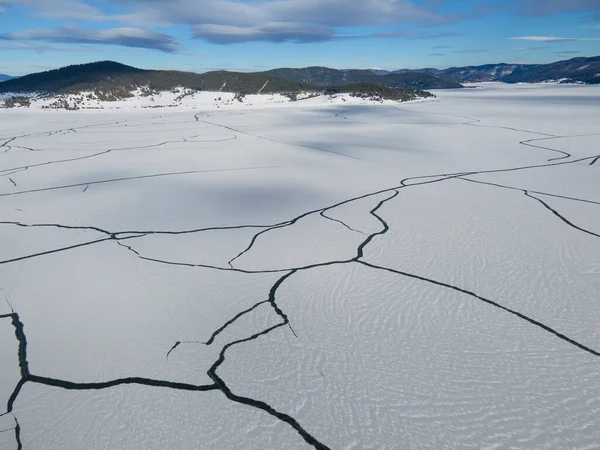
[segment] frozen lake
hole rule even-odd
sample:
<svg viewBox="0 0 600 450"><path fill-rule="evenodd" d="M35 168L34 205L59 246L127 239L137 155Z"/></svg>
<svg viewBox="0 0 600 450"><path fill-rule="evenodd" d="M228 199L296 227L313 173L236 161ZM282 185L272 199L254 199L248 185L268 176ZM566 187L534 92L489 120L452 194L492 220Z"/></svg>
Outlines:
<svg viewBox="0 0 600 450"><path fill-rule="evenodd" d="M0 110L0 404L0 449L198 449L599 448L600 434L600 87L545 85L506 85L490 83L479 89L437 92L436 100L398 104L369 105L318 98L291 103L216 106L192 103L173 108L58 111L35 109Z"/></svg>

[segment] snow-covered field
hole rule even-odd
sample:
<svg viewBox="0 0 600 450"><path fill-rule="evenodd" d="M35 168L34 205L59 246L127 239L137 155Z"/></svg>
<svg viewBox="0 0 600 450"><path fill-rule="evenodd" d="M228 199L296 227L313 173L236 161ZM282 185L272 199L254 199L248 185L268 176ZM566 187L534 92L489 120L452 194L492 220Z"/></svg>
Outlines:
<svg viewBox="0 0 600 450"><path fill-rule="evenodd" d="M102 101L94 92L83 92L79 94L65 94L49 96L38 94L5 93L0 95L0 107L4 107L4 101L13 97L28 98L31 104L28 108L34 110L44 109L57 110L63 109L78 110L124 110L176 108L204 111L246 109L260 107L266 107L289 106L292 102L291 98L282 94L258 94L238 95L234 93L224 92L193 91L184 88L177 88L172 91L164 91L148 94L139 89L131 92L132 97L113 101ZM396 105L396 101L388 100L376 101L346 94L321 95L311 92L302 92L297 94L297 101L293 106L335 105L371 105L375 104Z"/></svg>
<svg viewBox="0 0 600 450"><path fill-rule="evenodd" d="M225 107L211 98L167 109L133 108L122 102L118 109L65 111L20 108L0 111L0 289L0 368L0 449L210 449L599 448L600 432L600 87L485 84L479 89L437 92L437 100L401 104L357 105L348 100L321 97L288 104L263 97Z"/></svg>

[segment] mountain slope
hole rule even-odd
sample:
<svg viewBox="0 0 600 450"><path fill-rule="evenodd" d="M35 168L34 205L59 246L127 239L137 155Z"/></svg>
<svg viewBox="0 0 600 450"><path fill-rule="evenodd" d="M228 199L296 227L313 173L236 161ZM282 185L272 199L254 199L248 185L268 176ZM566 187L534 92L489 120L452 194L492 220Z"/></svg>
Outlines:
<svg viewBox="0 0 600 450"><path fill-rule="evenodd" d="M392 73L379 74L375 71L367 69L365 70L340 70L323 67L307 67L298 69L290 68L284 68L276 69L259 73L261 74L295 81L299 83L303 83L321 86L328 86L359 83L369 83L380 84L387 87L402 88L425 89L458 88L463 87L456 82L444 79L435 74L420 73L414 72Z"/></svg>
<svg viewBox="0 0 600 450"><path fill-rule="evenodd" d="M430 74L458 82L469 82L500 81L509 83L528 82L541 82L555 80L564 80L568 82L583 82L593 84L600 84L600 57L580 57L547 64L491 64L478 66L454 67L442 70L428 68L417 70L417 72ZM405 70L398 70L393 73L402 74L409 72Z"/></svg>
<svg viewBox="0 0 600 450"><path fill-rule="evenodd" d="M5 74L0 74L0 82L2 82L10 80L15 78Z"/></svg>
<svg viewBox="0 0 600 450"><path fill-rule="evenodd" d="M59 69L29 75L4 82L0 86L0 92L5 92L61 94L78 93L84 91L93 91L101 94L108 99L113 98L124 98L132 95L131 92L137 89L149 91L163 91L181 87L196 90L222 90L226 92L241 92L256 93L264 86L262 92L267 93L297 91L302 88L297 82L276 79L263 75L220 71L198 74L189 72L154 70L144 70L109 61L70 66Z"/></svg>
<svg viewBox="0 0 600 450"><path fill-rule="evenodd" d="M387 86L382 83L355 83L339 82L341 78L331 78L336 82L326 87L275 77L262 73L245 73L222 71L217 71L198 74L189 72L154 70L145 70L109 61L70 66L59 69L29 75L0 83L0 93L15 94L4 102L4 107L26 106L30 103L30 99L53 98L57 100L50 106L55 107L75 108L85 100L101 101L112 101L135 97L150 97L162 92L177 94L179 99L201 91L222 92L241 94L240 99L246 94L282 94L289 99L294 100L307 94L312 95L347 93L352 96L377 100L389 100L406 101L421 98L432 97L430 93L422 90L423 78L420 74L408 74L402 77L402 86L397 87L392 80L388 80ZM371 73L371 79L380 80L378 76ZM76 106L70 104L71 99Z"/></svg>

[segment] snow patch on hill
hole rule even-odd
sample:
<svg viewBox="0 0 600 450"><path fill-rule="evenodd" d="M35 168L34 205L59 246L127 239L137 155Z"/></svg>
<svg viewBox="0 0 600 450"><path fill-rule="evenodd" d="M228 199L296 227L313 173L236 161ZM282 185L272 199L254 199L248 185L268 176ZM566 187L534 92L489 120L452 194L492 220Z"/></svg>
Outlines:
<svg viewBox="0 0 600 450"><path fill-rule="evenodd" d="M10 93L0 94L0 106L9 107L7 100L18 98L29 99L29 106L19 104L15 107L27 107L33 109L56 110L108 110L131 109L167 108L182 108L208 110L227 109L238 109L256 106L260 107L288 105L292 103L311 105L319 104L340 105L398 104L393 100L383 100L367 97L357 97L350 94L319 95L312 92L303 92L296 94L295 98L282 94L252 94L248 95L224 92L196 91L181 87L168 91L155 92L147 88L141 88L134 90L129 98L113 100L107 100L102 92L85 91L77 94L70 94L48 95L37 93Z"/></svg>

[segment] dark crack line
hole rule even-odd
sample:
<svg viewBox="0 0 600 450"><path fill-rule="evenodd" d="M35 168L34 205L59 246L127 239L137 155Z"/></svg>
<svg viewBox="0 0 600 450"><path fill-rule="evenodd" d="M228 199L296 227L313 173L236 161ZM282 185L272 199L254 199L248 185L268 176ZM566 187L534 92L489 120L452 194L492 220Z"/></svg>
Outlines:
<svg viewBox="0 0 600 450"><path fill-rule="evenodd" d="M95 244L107 241L112 240L112 238L105 238L72 245L60 248L32 254L18 257L6 260L0 261L0 265L5 264L12 263L33 258L41 256L48 255L78 248Z"/></svg>
<svg viewBox="0 0 600 450"><path fill-rule="evenodd" d="M22 169L16 169L8 172L2 171L0 171L0 177L10 177L10 175L11 175L25 171L27 169L20 168Z"/></svg>
<svg viewBox="0 0 600 450"><path fill-rule="evenodd" d="M283 269L261 270L248 270L236 268L215 266L207 264L198 264L181 262L164 260L143 256L139 256L139 258L150 262L163 264L186 267L202 268L218 270L219 271L226 271L249 274L257 274L278 273L285 272L292 269Z"/></svg>
<svg viewBox="0 0 600 450"><path fill-rule="evenodd" d="M389 268L372 264L361 259L358 263L372 268L385 271L426 282L456 291L467 295L509 313L526 321L531 324L544 330L552 334L562 340L595 356L600 356L600 352L592 349L574 340L546 325L519 312L506 307L498 303L488 299L468 290L439 281L429 278L394 269Z"/></svg>
<svg viewBox="0 0 600 450"><path fill-rule="evenodd" d="M519 144L531 147L562 154L562 156L554 158L548 159L549 162L565 159L573 156L569 153L561 150L530 144L533 142L544 140L560 139L572 137L579 137L585 135L562 136L528 130L515 128L511 127L491 125L482 125L480 119L473 118L466 116L455 115L442 113L435 113L419 111L412 111L412 114L416 112L421 114L438 115L457 118L465 119L468 121L459 124L469 126L480 128L492 128L540 135L546 137L542 138L519 141ZM411 112L411 111L399 108L394 108L397 110L407 112Z"/></svg>
<svg viewBox="0 0 600 450"><path fill-rule="evenodd" d="M554 149L547 147L531 144L531 142L536 142L548 140L558 139L565 138L561 136L551 137L542 138L520 141L519 144L535 148L551 151L562 154L563 156L548 159L548 161L553 161L560 160L568 158L572 156L570 153L560 150Z"/></svg>
<svg viewBox="0 0 600 450"><path fill-rule="evenodd" d="M145 386L160 387L186 391L195 391L200 392L211 391L219 389L215 384L205 385L198 385L162 380L151 379L142 377L130 377L101 382L81 383L41 376L36 375L31 373L29 369L29 362L27 356L27 339L24 330L24 326L18 314L14 311L9 314L4 314L0 316L1 319L10 318L15 331L15 335L18 343L18 358L21 377L9 399L7 405L7 412L2 415L5 415L12 412L14 408L14 404L24 385L29 382L46 386L55 387L67 390L100 390L123 385L128 385L132 384ZM17 442L20 443L20 428L17 420L16 433Z"/></svg>
<svg viewBox="0 0 600 450"><path fill-rule="evenodd" d="M12 147L8 145L10 143L14 141L18 137L14 137L7 140L0 145L0 148L5 148L5 153L7 153Z"/></svg>
<svg viewBox="0 0 600 450"><path fill-rule="evenodd" d="M166 355L166 359L168 359L168 358L172 351L173 351L182 343L181 341L177 341L171 348L167 353Z"/></svg>
<svg viewBox="0 0 600 450"><path fill-rule="evenodd" d="M139 252L132 248L132 247L122 243L118 240L116 240L117 244L129 250L138 256L138 257L141 256Z"/></svg>
<svg viewBox="0 0 600 450"><path fill-rule="evenodd" d="M170 144L193 143L216 143L229 141L237 139L237 136L211 140L192 140L195 138L200 136L198 134L187 139L185 137L180 140L166 141L155 144L151 144L142 146L126 147L112 148L102 152L101 154L113 151L117 152L121 151L140 150L157 148L163 146ZM81 151L79 150L70 150L66 149L60 150L51 150L37 149L20 146L14 146L14 148L19 148L33 152L54 151L62 151L66 152L71 151ZM105 134L103 133L84 133L87 134ZM145 131L140 133L148 134Z"/></svg>
<svg viewBox="0 0 600 450"><path fill-rule="evenodd" d="M363 257L363 252L366 246L377 236L385 234L389 229L388 225L376 212L386 203L394 198L399 194L398 190L395 190L393 195L385 199L380 201L370 212L370 214L377 218L378 221L382 224L383 228L381 231L369 235L365 241L361 243L357 250L357 255L355 261Z"/></svg>
<svg viewBox="0 0 600 450"><path fill-rule="evenodd" d="M183 341L176 341L175 343L167 353L166 358L167 359L173 351L183 344L205 344L205 343L200 341L194 340L187 340Z"/></svg>
<svg viewBox="0 0 600 450"><path fill-rule="evenodd" d="M195 385L186 383L182 383L163 380L158 380L141 377L131 377L112 380L103 382L87 383L80 383L33 375L29 375L26 381L43 385L61 388L67 390L100 390L118 386L132 384L145 386L162 387L178 390L191 391L209 391L218 389L215 385Z"/></svg>
<svg viewBox="0 0 600 450"><path fill-rule="evenodd" d="M407 181L422 179L438 178L444 176L444 177L453 178L464 176L498 173L502 173L533 169L551 167L578 163L590 160L599 157L600 155L594 155L573 160L547 163L542 164L522 166L500 169L494 169L477 171L461 172L446 174L429 175L408 177L402 180L402 187L420 185L418 184L406 184Z"/></svg>
<svg viewBox="0 0 600 450"><path fill-rule="evenodd" d="M239 168L221 169L199 170L195 170L176 172L169 172L156 174L135 176L93 181L80 183L42 188L33 189L15 192L13 193L1 193L0 197L25 194L55 190L91 185L101 184L125 181L156 178L161 177L176 176L192 174L206 173L225 172L236 171L255 170L270 169L287 167L289 166L264 166L260 167L249 167Z"/></svg>
<svg viewBox="0 0 600 450"><path fill-rule="evenodd" d="M15 418L16 425L15 428L15 439L17 443L17 450L22 450L23 446L22 447L21 434L21 430L20 425L16 417Z"/></svg>
<svg viewBox="0 0 600 450"><path fill-rule="evenodd" d="M284 281L295 274L299 269L294 269L279 279L272 287L269 293L268 301L277 314L283 319L283 324L287 325L296 338L298 338L290 323L288 316L280 309L276 302L276 293L278 289Z"/></svg>
<svg viewBox="0 0 600 450"><path fill-rule="evenodd" d="M36 227L44 228L46 227L51 228L57 228L71 230L81 230L94 231L110 236L114 236L114 234L108 231L98 227L92 226L77 226L58 224L51 223L31 224L26 224L21 222L15 221L0 221L0 225L12 225L20 227L29 228L38 228Z"/></svg>
<svg viewBox="0 0 600 450"><path fill-rule="evenodd" d="M244 255L251 250L254 245L260 236L273 230L289 226L294 224L298 220L303 216L297 218L290 221L274 225L270 227L259 232L253 236L248 246L234 257L228 263L231 269L234 269L233 263Z"/></svg>
<svg viewBox="0 0 600 450"><path fill-rule="evenodd" d="M10 177L8 178L11 183L12 183L14 187L17 187L17 183L11 178Z"/></svg>
<svg viewBox="0 0 600 450"><path fill-rule="evenodd" d="M209 265L172 262L137 255L141 258L152 262L192 267L202 267L220 270L230 270L245 273L277 273L286 271L290 269L259 271L252 271L234 268L232 264L236 260L252 249L254 245L260 236L272 230L293 225L299 220L317 212L325 212L351 202L402 188L434 183L463 176L514 171L555 166L576 163L600 157L593 156L574 160L502 169L479 171L463 172L412 177L405 178L398 186L369 193L339 202L333 205L304 213L291 220L270 226L255 235L246 249L241 252L229 262L229 268L225 268ZM175 232L169 231L146 231L142 232L130 231L111 233L96 227L72 227L56 224L27 225L16 222L1 222L10 223L21 226L54 226L64 228L92 229L107 234L109 239L124 239L117 236L136 233L138 235L129 238L144 236L150 234L179 234L192 233L204 231L246 228L266 228L262 225L246 225L227 227L215 227ZM78 247L104 241L102 240L90 242L64 248L18 258L2 262L0 264L21 260ZM429 180L410 184L405 184L410 180L418 180ZM133 248L127 246L132 252L137 253Z"/></svg>
<svg viewBox="0 0 600 450"><path fill-rule="evenodd" d="M574 224L542 200L530 194L529 192L525 191L524 194L528 197L533 199L537 201L550 211L557 217L562 221L571 227L577 230L596 237L600 238L600 235L598 234L582 228Z"/></svg>
<svg viewBox="0 0 600 450"><path fill-rule="evenodd" d="M506 187L498 185L493 185L494 187L498 187L506 189L515 190L523 192L525 196L535 200L544 206L548 210L551 212L563 222L573 228L577 230L596 237L600 238L599 234L593 232L580 227L574 224L560 213L545 202L539 198L532 195L528 190L515 188ZM459 179L473 183L486 185L487 183L465 178L459 178Z"/></svg>
<svg viewBox="0 0 600 450"><path fill-rule="evenodd" d="M254 408L259 409L276 418L288 424L294 428L307 443L318 449L328 450L329 448L323 444L303 429L301 425L292 417L284 413L281 413L265 402L234 394L222 379L218 375L216 371L225 359L225 352L232 346L251 341L269 333L285 325L284 323L280 323L250 337L232 342L226 345L220 353L219 358L209 370L208 375L227 398L234 402L250 406Z"/></svg>
<svg viewBox="0 0 600 450"><path fill-rule="evenodd" d="M132 234L136 234L141 236L156 235L179 235L199 233L203 232L212 231L235 230L239 229L254 228L266 228L274 226L272 225L241 225L237 226L221 226L200 228L196 229L179 231L159 230L131 231L122 231L111 233L117 236Z"/></svg>
<svg viewBox="0 0 600 450"><path fill-rule="evenodd" d="M267 270L261 270L259 271L234 268L233 263L251 250L261 236L273 230L291 226L307 216L324 211L325 212L348 203L385 193L395 191L402 188L418 186L440 182L465 176L492 173L499 173L572 164L592 159L595 156L574 160L548 163L500 169L496 169L480 171L462 172L421 176L413 177L408 177L402 180L399 186L397 186L365 194L342 201L327 207L306 212L290 220L276 224L262 230L253 236L248 246L228 262L229 268L215 266L204 264L183 263L158 259L144 256L139 257L145 260L158 263L191 267L207 268L224 271L233 271L243 273L278 273L290 270L299 269L306 269L307 267ZM408 180L428 180L413 183L407 185ZM346 261L337 261L333 263L348 262ZM376 218L381 221L381 218L375 215Z"/></svg>
<svg viewBox="0 0 600 450"><path fill-rule="evenodd" d="M43 132L39 132L28 134L23 135L15 136L0 144L0 148L6 147L5 153L12 147L6 145L18 139L33 137L48 137L53 135L62 134L67 134L71 132L77 132L77 130L84 129L92 127L99 127L106 126L113 123L113 121L103 121L105 122L94 123L74 128L56 130ZM81 158L74 158L77 159L84 159L90 157L97 156L101 154L109 152L110 150L103 152L94 155L89 155L85 157ZM41 165L51 164L55 162L46 162L48 163L36 164L27 167L35 167ZM7 169L3 170L0 170L0 173L7 170L13 170L11 169ZM131 120L131 118L125 119L125 121ZM55 161L58 162L63 162L61 161Z"/></svg>
<svg viewBox="0 0 600 450"><path fill-rule="evenodd" d="M273 226L271 225L246 225L234 226L212 227L208 227L196 229L179 231L164 231L160 230L136 231L125 231L113 232L94 226L79 226L50 223L32 224L28 224L16 221L0 221L0 225L13 225L23 227L51 227L74 230L87 230L100 232L116 239L125 239L131 237L142 237L150 235L177 235L190 234L211 231L229 230L251 228L265 228Z"/></svg>
<svg viewBox="0 0 600 450"><path fill-rule="evenodd" d="M599 160L600 160L600 155L598 156L594 159L591 161L589 165L592 166Z"/></svg>
<svg viewBox="0 0 600 450"><path fill-rule="evenodd" d="M27 170L31 168L44 166L49 165L81 160L95 157L106 154L110 152L110 150L102 152L75 158L60 160L46 161L48 162L27 165L9 169L0 170L0 173L16 170Z"/></svg>
<svg viewBox="0 0 600 450"><path fill-rule="evenodd" d="M250 133L242 130L219 124L203 120L199 120L197 116L197 121L203 123L214 126L227 129L235 133L238 133L275 143L285 145L309 149L334 154L351 159L376 163L376 161L369 160L361 158L335 151L303 144L281 141L271 138L263 136Z"/></svg>
<svg viewBox="0 0 600 450"><path fill-rule="evenodd" d="M214 383L210 385L196 385L137 377L124 378L104 382L88 383L79 383L35 375L30 373L27 357L27 340L24 330L24 326L19 317L18 313L5 314L0 317L5 318L11 318L19 346L18 354L21 377L7 404L7 413L12 413L15 402L23 386L28 382L69 390L100 390L122 385L133 384L147 386L162 387L187 391L210 391L219 390L225 394L230 400L256 408L260 409L292 426L306 442L318 449L329 449L307 432L300 425L294 418L284 413L279 412L264 402L241 396L235 395L216 373L217 368L224 362L226 351L232 346L255 339L289 323L287 316L280 310L275 301L275 293L279 286L295 272L290 272L279 279L271 289L268 302L272 304L277 313L283 318L283 322L267 329L250 337L232 342L224 346L220 353L219 358L211 367L207 373ZM20 446L20 428L17 421L16 432L16 439Z"/></svg>
<svg viewBox="0 0 600 450"><path fill-rule="evenodd" d="M283 268L279 269L250 270L235 268L229 268L209 265L207 264L198 264L172 261L162 260L141 256L138 258L148 261L162 264L179 266L211 269L221 271L234 272L248 274L277 274L285 272L306 270L318 267L349 263L355 261L356 257L345 260L328 261L319 263L315 263L303 266Z"/></svg>
<svg viewBox="0 0 600 450"><path fill-rule="evenodd" d="M304 218L317 213L326 212L343 205L359 200L385 193L395 191L400 188L424 185L442 181L464 175L464 173L459 174L445 175L438 175L440 179L425 181L409 185L401 185L365 194L349 199L347 199L326 207L306 212L288 221L276 224L255 234L247 247L231 260L229 262L230 267L233 269L232 263L250 251L256 243L260 236L274 230L294 225L295 223Z"/></svg>
<svg viewBox="0 0 600 450"><path fill-rule="evenodd" d="M142 236L116 237L112 234L105 238L95 240L49 250L32 254L22 256L2 261L0 261L0 265L7 264L38 257L66 251L78 248L92 245L108 241L114 241L123 247L126 248L137 255L142 258L137 251L129 246L123 244L119 241L134 239Z"/></svg>
<svg viewBox="0 0 600 450"><path fill-rule="evenodd" d="M269 300L264 300L259 302L251 307L237 314L231 319L224 324L215 331L212 334L208 341L205 342L205 345L209 346L213 343L216 337L228 327L240 318L254 310L260 306L264 304L269 303Z"/></svg>
<svg viewBox="0 0 600 450"><path fill-rule="evenodd" d="M253 340L265 335L278 328L287 325L296 338L298 338L290 323L289 318L278 305L276 301L276 293L280 286L289 278L299 271L333 264L328 262L292 270L277 280L270 290L268 300L256 304L250 308L239 313L217 330L213 334L207 345L213 342L215 337L238 319L266 302L270 303L274 310L284 321L279 324L271 327L248 338L235 341L224 346L220 353L219 358L211 367L207 373L219 388L230 400L249 405L264 411L289 424L301 435L306 442L318 449L325 449L329 448L307 432L302 427L293 417L277 411L266 403L258 400L239 396L233 393L222 379L216 373L219 366L224 362L227 349L235 345ZM385 234L389 229L388 224L376 213L384 204L397 196L399 192L395 189L393 195L380 201L369 213L377 218L383 226L383 230L370 234L357 249L357 256L351 260L336 263L349 263L357 261L363 256L363 250L372 240L376 236ZM321 371L317 368L322 377L324 377Z"/></svg>
<svg viewBox="0 0 600 450"><path fill-rule="evenodd" d="M325 214L325 211L321 211L320 214L322 217L331 221L336 222L340 224L349 230L353 232L364 234L361 230L357 230L351 227L344 222L338 219L336 219Z"/></svg>
<svg viewBox="0 0 600 450"><path fill-rule="evenodd" d="M528 192L541 195L563 199L591 204L600 205L600 202L595 201L591 200L583 199L544 192L531 190L526 190ZM504 185L498 183L494 183L487 181L475 180L468 178L462 177L458 177L458 179L471 182L476 183L503 188L523 192L525 189L520 188L512 186Z"/></svg>

